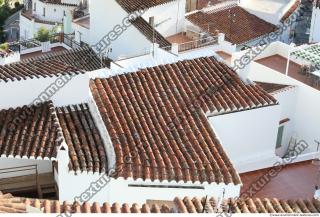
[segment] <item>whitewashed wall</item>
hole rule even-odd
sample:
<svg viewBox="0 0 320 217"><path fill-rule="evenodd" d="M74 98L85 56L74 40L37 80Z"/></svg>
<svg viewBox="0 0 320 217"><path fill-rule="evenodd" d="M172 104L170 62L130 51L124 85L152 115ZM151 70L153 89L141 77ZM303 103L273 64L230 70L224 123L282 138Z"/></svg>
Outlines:
<svg viewBox="0 0 320 217"><path fill-rule="evenodd" d="M90 44L94 45L100 41L104 37L117 25L122 25L124 19L128 14L113 0L108 1L108 5L104 1L98 0L92 0L90 3L90 20L91 24L90 29ZM111 43L112 44L108 47L113 49L109 56L110 58L117 59L122 56L131 56L141 54L147 50L150 50L151 43L139 30L132 26L127 29L127 30L122 32L121 36Z"/></svg>
<svg viewBox="0 0 320 217"><path fill-rule="evenodd" d="M239 173L242 173L272 166L276 161L278 159L275 154L275 148L278 128L280 117L280 106L278 105L261 108L227 114L209 117L209 121L220 140L224 149Z"/></svg>
<svg viewBox="0 0 320 217"><path fill-rule="evenodd" d="M72 22L72 29L74 30L75 34L75 40L80 43L80 41L84 42L88 44L90 44L90 29L84 27L76 23Z"/></svg>
<svg viewBox="0 0 320 217"><path fill-rule="evenodd" d="M9 63L19 62L20 60L20 54L17 52L12 52L14 53L10 53L8 56L2 57L0 55L0 65L11 64Z"/></svg>
<svg viewBox="0 0 320 217"><path fill-rule="evenodd" d="M299 140L303 139L308 143L309 147L299 156L298 160L307 160L312 159L315 157L317 145L314 140L320 141L320 128L318 127L320 123L320 116L318 115L320 108L320 92L312 87L309 86L301 82L269 68L253 61L251 64L251 70L249 76L251 80L264 82L285 84L292 85L296 86L296 99L294 103L294 107L292 107L290 112L287 110L287 115L293 114L292 123L293 124L292 129L293 134L291 136ZM280 105L289 105L291 104L290 100L294 100L290 97L279 97L282 102L280 100ZM283 111L286 110L284 107Z"/></svg>
<svg viewBox="0 0 320 217"><path fill-rule="evenodd" d="M70 11L74 9L76 7L63 5L56 4L52 4L44 3L38 0L34 0L34 1L36 4L36 8L35 12L33 7L33 14L37 16L39 19L47 21L62 23L64 15L64 11ZM45 8L45 16L43 16L43 8Z"/></svg>
<svg viewBox="0 0 320 217"><path fill-rule="evenodd" d="M188 196L192 197L196 196L200 197L208 195L215 195L220 196L225 188L225 197L235 197L239 196L240 190L240 185L235 186L232 184L227 185L223 184L219 185L215 184L202 184L198 183L194 184L188 183L164 182L154 181L156 182L146 181L134 181L131 179L125 180L122 178L114 179L112 178L110 182L95 195L94 197L90 198L90 202L97 202L102 203L107 202L112 203L116 202L120 203L139 203L141 204L146 202L146 200L172 200L177 196L183 197ZM59 187L60 191L59 200L62 201L66 200L69 201L73 201L75 197L79 197L87 189L91 186L91 183L98 181L102 174L95 174L81 173L74 176L74 172L63 172L59 167ZM135 187L129 187L128 184L147 184L158 185L201 186L205 188L204 190L200 189L157 188ZM73 184L77 182L77 185ZM62 189L68 189L67 191Z"/></svg>
<svg viewBox="0 0 320 217"><path fill-rule="evenodd" d="M20 39L24 40L34 38L34 37L37 33L40 27L44 27L49 30L50 30L55 26L41 23L38 23L33 20L29 20L29 19L25 17L20 15L20 24L19 22L20 30Z"/></svg>
<svg viewBox="0 0 320 217"><path fill-rule="evenodd" d="M39 99L40 94L42 93L49 87L57 81L58 77L53 77L51 78L29 79L21 81L10 81L6 83L3 81L0 82L0 109L6 109L12 107L16 107L31 104L35 99ZM51 93L55 93L51 99L56 106L61 106L73 104L82 103L87 101L89 97L89 78L87 74L82 74L74 77L68 82L65 81L66 85L59 89L58 86L51 88Z"/></svg>
<svg viewBox="0 0 320 217"><path fill-rule="evenodd" d="M310 37L309 42L320 42L320 8L318 8L314 7L313 9L312 16L310 32Z"/></svg>
<svg viewBox="0 0 320 217"><path fill-rule="evenodd" d="M165 37L173 35L183 31L185 20L186 0L176 0L171 2L148 9L146 13L142 16L148 23L149 21L149 17L154 17L154 21L155 25L160 24L156 29Z"/></svg>
<svg viewBox="0 0 320 217"><path fill-rule="evenodd" d="M272 94L279 102L281 106L281 115L280 120L289 119L291 119L289 121L283 124L284 128L283 136L282 141L282 146L276 150L277 155L281 157L283 157L287 152L289 145L290 140L292 136L296 133L294 130L294 119L296 112L295 108L297 97L297 88L293 87L289 87L283 90L279 91L278 91L273 94Z"/></svg>

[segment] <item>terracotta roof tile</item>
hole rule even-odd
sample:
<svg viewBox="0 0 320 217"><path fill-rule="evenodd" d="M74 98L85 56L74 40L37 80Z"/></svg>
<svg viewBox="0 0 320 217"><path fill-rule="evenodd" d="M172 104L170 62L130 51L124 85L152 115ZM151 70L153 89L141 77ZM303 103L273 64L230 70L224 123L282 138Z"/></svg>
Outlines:
<svg viewBox="0 0 320 217"><path fill-rule="evenodd" d="M276 26L263 20L256 16L248 12L244 9L238 6L236 6L231 8L214 11L210 11L206 12L200 11L187 16L187 19L204 30L204 31L208 31L208 24L210 33L214 34L216 29L225 34L226 40L231 42L234 44L242 44L259 37L272 32L276 31Z"/></svg>
<svg viewBox="0 0 320 217"><path fill-rule="evenodd" d="M57 153L56 147L62 144L63 138L54 110L52 102L46 102L48 103L30 106L19 107L15 109L11 108L6 110L0 110L0 155L3 156L24 157L44 158L46 157L51 159L56 157Z"/></svg>
<svg viewBox="0 0 320 217"><path fill-rule="evenodd" d="M87 71L91 71L106 67L110 64L106 61L101 62L101 60L90 47L86 46L85 47L73 49L65 51L53 52L39 56L23 60L22 62L28 63L32 63L32 62L41 60L44 61L51 60L60 61L76 68L82 70Z"/></svg>
<svg viewBox="0 0 320 217"><path fill-rule="evenodd" d="M227 199L223 201L221 207L217 207L217 204L208 202L209 201L215 201L215 198L208 198L206 203L205 203L205 198L194 198L192 199L187 197L183 199L179 198L175 198L174 202L177 208L178 212L183 213L199 213L206 212L204 213L221 212L222 209L224 212L235 213L290 213L294 212L295 213L299 212L304 213L319 213L320 210L319 201L314 199L308 200L303 200L299 199L295 200L279 200L275 198L272 199L266 198L261 199L257 198L242 199L238 200L231 199ZM203 203L206 204L205 209L203 209ZM195 208L200 205L199 209Z"/></svg>
<svg viewBox="0 0 320 217"><path fill-rule="evenodd" d="M295 2L283 16L281 19L281 22L283 22L289 18L297 9L300 5L301 4L301 0L296 0Z"/></svg>
<svg viewBox="0 0 320 217"><path fill-rule="evenodd" d="M62 75L70 75L84 73L71 66L59 61L55 60L48 60L46 61L36 61L25 63L21 62L0 66L0 82L3 81L5 82L19 80L25 80L28 78L32 78L50 77Z"/></svg>
<svg viewBox="0 0 320 217"><path fill-rule="evenodd" d="M107 159L105 150L103 142L99 132L95 124L92 116L90 112L87 104L81 104L79 105L56 108L57 115L65 138L67 144L69 148L70 163L69 166L70 169L75 171L79 170L84 171L88 171L102 173L106 172L107 166Z"/></svg>
<svg viewBox="0 0 320 217"><path fill-rule="evenodd" d="M286 89L293 86L288 85L279 84L273 83L257 82L256 83L256 84L263 88L263 89L269 93L272 93L277 92L281 90Z"/></svg>
<svg viewBox="0 0 320 217"><path fill-rule="evenodd" d="M10 194L4 194L0 192L0 213L26 213L26 206L23 200L23 199L14 197Z"/></svg>
<svg viewBox="0 0 320 217"><path fill-rule="evenodd" d="M154 42L159 44L160 47L167 47L171 46L171 43L165 38L156 30L153 31L154 28L147 22L141 17L139 17L132 21L131 22L141 33L145 35L147 39L151 42L153 42L153 40L155 40ZM153 36L155 36L155 39L153 39Z"/></svg>
<svg viewBox="0 0 320 217"><path fill-rule="evenodd" d="M118 177L129 177L155 180L198 181L203 182L232 183L239 184L240 180L238 175L212 129L204 113L212 112L239 111L244 109L276 104L276 100L259 87L255 85L245 85L235 73L223 63L219 62L212 57L207 57L148 68L137 72L113 77L106 79L97 79L92 81L90 86L95 100L111 138L116 156L116 165L119 172ZM210 86L211 92L207 91Z"/></svg>
<svg viewBox="0 0 320 217"><path fill-rule="evenodd" d="M125 10L130 13L135 11L141 8L149 8L164 4L174 1L175 0L137 0L133 1L129 0L116 0L119 5Z"/></svg>
<svg viewBox="0 0 320 217"><path fill-rule="evenodd" d="M91 204L87 203L79 204L77 201L72 204L66 202L62 202L50 200L28 199L15 197L9 194L3 195L0 191L0 212L15 213L27 212L29 207L33 207L38 209L44 213L128 213L223 213L221 212L228 213L320 213L320 201L315 199L305 200L298 199L292 200L280 200L276 198L253 198L234 200L236 199L223 199L219 205L215 197L200 198L196 197L192 198L188 197L182 198L176 197L172 204L168 205L165 203L160 201L157 203L149 203L140 205L135 203L130 206L126 204L113 203L113 204L106 203L102 204L96 203Z"/></svg>

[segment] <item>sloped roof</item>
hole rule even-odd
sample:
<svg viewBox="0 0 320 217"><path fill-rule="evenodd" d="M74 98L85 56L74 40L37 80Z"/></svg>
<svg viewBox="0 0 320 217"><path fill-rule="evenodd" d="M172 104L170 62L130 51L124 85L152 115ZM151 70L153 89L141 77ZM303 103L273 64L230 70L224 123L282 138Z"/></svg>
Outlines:
<svg viewBox="0 0 320 217"><path fill-rule="evenodd" d="M295 2L283 16L281 19L281 22L283 22L287 20L297 9L300 5L301 4L301 0L296 0Z"/></svg>
<svg viewBox="0 0 320 217"><path fill-rule="evenodd" d="M10 194L3 194L1 191L0 193L0 214L7 213L26 213L26 206L23 199L14 197Z"/></svg>
<svg viewBox="0 0 320 217"><path fill-rule="evenodd" d="M37 60L39 61L25 62L21 62L0 66L0 81L9 82L7 81L25 80L28 78L34 79L35 78L39 78L43 77L44 78L63 75L70 75L84 73L76 68L66 64L63 62L55 60L47 60L43 61Z"/></svg>
<svg viewBox="0 0 320 217"><path fill-rule="evenodd" d="M160 47L167 47L171 46L171 43L165 38L147 22L141 17L139 17L132 21L131 22L142 34L146 36L146 38L151 42L155 41L154 42L159 44Z"/></svg>
<svg viewBox="0 0 320 217"><path fill-rule="evenodd" d="M26 157L30 158L30 157L43 159L44 158L56 158L57 154L57 146L61 145L63 140L61 131L54 112L54 108L52 102L47 102L42 104L15 108L16 109L11 108L6 110L0 110L0 156Z"/></svg>
<svg viewBox="0 0 320 217"><path fill-rule="evenodd" d="M273 83L259 82L255 82L260 86L266 91L269 93L273 93L292 86L288 85L280 84Z"/></svg>
<svg viewBox="0 0 320 217"><path fill-rule="evenodd" d="M217 30L225 34L226 40L234 44L242 44L249 41L272 32L276 31L276 26L263 20L256 16L248 12L244 9L238 6L220 10L204 11L199 11L195 13L191 14L186 17L189 21L203 29L204 31L208 31L208 24L209 26L209 31L213 34Z"/></svg>
<svg viewBox="0 0 320 217"><path fill-rule="evenodd" d="M107 168L107 159L105 150L103 142L99 132L95 124L92 116L90 112L87 104L76 105L56 108L57 115L67 144L68 144L69 150L70 162L69 166L70 170L77 171L88 171L102 173L106 172Z"/></svg>
<svg viewBox="0 0 320 217"><path fill-rule="evenodd" d="M42 104L15 108L11 108L7 110L0 110L0 156L26 157L29 158L42 159L46 158L53 159L57 157L57 148L65 141L68 146L70 160L69 169L75 171L85 171L90 172L105 173L107 169L107 159L106 154L101 136L95 124L87 104L82 104L64 107L55 108L50 100Z"/></svg>
<svg viewBox="0 0 320 217"><path fill-rule="evenodd" d="M22 62L31 63L35 61L43 60L53 60L60 61L76 68L81 70L88 71L93 71L107 66L108 65L104 62L101 63L101 60L90 47L86 46L83 46L85 47L73 49L65 51L53 52L39 56L23 60Z"/></svg>
<svg viewBox="0 0 320 217"><path fill-rule="evenodd" d="M142 8L149 8L164 4L174 1L176 0L133 0L135 1L129 0L116 0L119 5L125 10L129 13L135 12L136 11Z"/></svg>
<svg viewBox="0 0 320 217"><path fill-rule="evenodd" d="M259 87L255 85L245 85L236 74L226 65L211 57L206 57L143 69L134 73L125 74L105 79L92 80L90 85L93 95L108 131L116 153L117 176L156 180L197 181L204 182L231 183L240 184L240 179L238 175L207 120L205 113L222 113L228 111L237 111L277 104L276 100Z"/></svg>
<svg viewBox="0 0 320 217"><path fill-rule="evenodd" d="M239 200L231 199L227 199L223 200L220 206L217 206L218 202L216 198L212 197L206 198L192 198L186 197L183 199L176 197L174 201L177 207L178 212L183 213L215 213L219 212L236 213L320 213L320 201L315 199L305 200L300 199L294 200L282 200L275 198L260 198L238 199Z"/></svg>

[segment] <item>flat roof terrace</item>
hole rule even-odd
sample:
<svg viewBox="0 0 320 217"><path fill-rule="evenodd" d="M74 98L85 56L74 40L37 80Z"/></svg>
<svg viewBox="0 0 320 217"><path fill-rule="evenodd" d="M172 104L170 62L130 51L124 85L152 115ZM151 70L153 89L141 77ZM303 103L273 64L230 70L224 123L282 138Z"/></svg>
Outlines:
<svg viewBox="0 0 320 217"><path fill-rule="evenodd" d="M313 198L315 190L317 171L316 165L313 165L311 161L303 162L287 165L280 171L278 175L270 179L270 180L261 190L256 193L253 197L258 197L263 198L265 197L283 199L297 199L299 198L304 199ZM246 192L261 177L265 175L271 169L269 168L261 170L240 174L243 185L241 192L242 193ZM262 183L264 182L260 181Z"/></svg>
<svg viewBox="0 0 320 217"><path fill-rule="evenodd" d="M254 61L268 67L281 73L284 74L286 73L287 62L287 58L285 58L279 55L274 55ZM304 75L300 73L301 67L302 66L294 62L290 61L288 73L288 76L306 84L318 90L320 90L320 85L317 86L315 83L316 78Z"/></svg>

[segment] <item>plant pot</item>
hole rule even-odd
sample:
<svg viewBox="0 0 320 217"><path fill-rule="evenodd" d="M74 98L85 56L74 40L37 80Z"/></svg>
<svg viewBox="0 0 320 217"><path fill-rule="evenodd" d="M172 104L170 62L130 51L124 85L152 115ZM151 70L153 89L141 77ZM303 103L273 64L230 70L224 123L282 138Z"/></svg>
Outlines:
<svg viewBox="0 0 320 217"><path fill-rule="evenodd" d="M51 51L51 45L50 41L46 41L48 42L41 42L42 52L47 52Z"/></svg>

